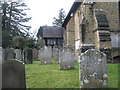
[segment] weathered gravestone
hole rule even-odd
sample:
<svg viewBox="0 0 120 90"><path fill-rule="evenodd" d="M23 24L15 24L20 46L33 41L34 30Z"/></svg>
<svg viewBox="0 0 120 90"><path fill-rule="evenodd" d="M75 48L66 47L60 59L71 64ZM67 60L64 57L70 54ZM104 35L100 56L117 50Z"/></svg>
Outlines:
<svg viewBox="0 0 120 90"><path fill-rule="evenodd" d="M48 46L45 46L39 50L39 54L38 57L42 65L43 64L51 64L52 62L51 58L52 60L52 47Z"/></svg>
<svg viewBox="0 0 120 90"><path fill-rule="evenodd" d="M33 60L38 60L38 50L34 48L32 51L33 56Z"/></svg>
<svg viewBox="0 0 120 90"><path fill-rule="evenodd" d="M2 88L26 88L25 73L25 66L22 62L15 60L8 60L10 61L5 61L2 65Z"/></svg>
<svg viewBox="0 0 120 90"><path fill-rule="evenodd" d="M4 48L0 47L0 63L4 62L3 61L3 49Z"/></svg>
<svg viewBox="0 0 120 90"><path fill-rule="evenodd" d="M33 63L32 56L32 49L31 48L27 48L25 49L24 50L24 60L25 64L32 64Z"/></svg>
<svg viewBox="0 0 120 90"><path fill-rule="evenodd" d="M6 48L8 49L4 49L4 61L15 59L15 55L14 50L13 48Z"/></svg>
<svg viewBox="0 0 120 90"><path fill-rule="evenodd" d="M21 62L22 58L22 51L18 49L15 49L14 51L15 55L15 59L18 60L20 60Z"/></svg>
<svg viewBox="0 0 120 90"><path fill-rule="evenodd" d="M80 80L81 78L80 88L103 88L107 86L107 74L106 67L106 63L107 59L106 61L106 56L105 54L94 49L90 49L85 52L81 54L80 59Z"/></svg>
<svg viewBox="0 0 120 90"><path fill-rule="evenodd" d="M57 60L57 63L59 63L59 49L57 48L53 48L52 53L52 58Z"/></svg>
<svg viewBox="0 0 120 90"><path fill-rule="evenodd" d="M73 65L74 60L74 56L71 50L67 49L63 49L60 53L59 59L60 69L70 69L74 68L74 63Z"/></svg>

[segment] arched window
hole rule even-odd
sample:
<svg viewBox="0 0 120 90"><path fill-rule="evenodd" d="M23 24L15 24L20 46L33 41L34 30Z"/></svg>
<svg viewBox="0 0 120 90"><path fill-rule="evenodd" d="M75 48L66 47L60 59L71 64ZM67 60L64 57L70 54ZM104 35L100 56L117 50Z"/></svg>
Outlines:
<svg viewBox="0 0 120 90"><path fill-rule="evenodd" d="M82 41L83 45L85 43L86 33L85 35L86 31L86 21L84 17L81 24L81 29Z"/></svg>

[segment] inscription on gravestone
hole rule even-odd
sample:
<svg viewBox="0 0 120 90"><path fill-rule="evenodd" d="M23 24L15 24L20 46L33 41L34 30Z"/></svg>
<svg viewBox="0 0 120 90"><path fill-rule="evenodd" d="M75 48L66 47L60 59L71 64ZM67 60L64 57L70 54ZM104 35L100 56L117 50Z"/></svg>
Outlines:
<svg viewBox="0 0 120 90"><path fill-rule="evenodd" d="M106 63L107 59L106 61L106 55L103 53L94 49L90 49L85 52L81 54L80 59L80 80L81 78L80 88L103 88L107 86L107 76Z"/></svg>
<svg viewBox="0 0 120 90"><path fill-rule="evenodd" d="M15 60L11 60L4 62L2 65L2 88L26 88L25 73L25 66L22 62Z"/></svg>

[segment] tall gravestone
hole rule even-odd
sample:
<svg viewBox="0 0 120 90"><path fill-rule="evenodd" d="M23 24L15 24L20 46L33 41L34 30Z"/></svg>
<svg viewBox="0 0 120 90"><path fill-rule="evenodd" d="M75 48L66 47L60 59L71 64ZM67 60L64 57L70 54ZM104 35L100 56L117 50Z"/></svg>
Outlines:
<svg viewBox="0 0 120 90"><path fill-rule="evenodd" d="M103 53L94 49L90 49L85 52L81 54L80 59L80 80L81 78L80 88L103 88L107 86L107 76L106 63L107 59L106 61L106 55Z"/></svg>
<svg viewBox="0 0 120 90"><path fill-rule="evenodd" d="M21 62L22 58L22 54L21 50L17 49L14 50L15 55L15 59L18 60L20 60Z"/></svg>
<svg viewBox="0 0 120 90"><path fill-rule="evenodd" d="M64 49L60 52L59 56L60 54L59 59L60 69L70 69L74 68L74 56L71 50L68 49Z"/></svg>
<svg viewBox="0 0 120 90"><path fill-rule="evenodd" d="M32 51L33 55L33 60L38 60L38 50L34 48Z"/></svg>
<svg viewBox="0 0 120 90"><path fill-rule="evenodd" d="M39 54L38 57L42 65L43 64L51 64L52 62L51 58L52 60L52 47L50 46L45 46L39 50Z"/></svg>
<svg viewBox="0 0 120 90"><path fill-rule="evenodd" d="M33 63L32 56L32 49L31 48L27 48L25 49L24 50L24 60L25 64L32 64Z"/></svg>
<svg viewBox="0 0 120 90"><path fill-rule="evenodd" d="M4 48L0 47L0 63L4 62L3 61L3 49Z"/></svg>
<svg viewBox="0 0 120 90"><path fill-rule="evenodd" d="M57 63L59 63L59 49L57 48L53 48L52 53L52 58L57 60Z"/></svg>
<svg viewBox="0 0 120 90"><path fill-rule="evenodd" d="M15 55L14 50L13 48L7 48L5 49L4 50L4 61L15 59Z"/></svg>
<svg viewBox="0 0 120 90"><path fill-rule="evenodd" d="M2 65L2 88L26 88L25 73L25 66L22 62L15 60L11 60L4 62Z"/></svg>

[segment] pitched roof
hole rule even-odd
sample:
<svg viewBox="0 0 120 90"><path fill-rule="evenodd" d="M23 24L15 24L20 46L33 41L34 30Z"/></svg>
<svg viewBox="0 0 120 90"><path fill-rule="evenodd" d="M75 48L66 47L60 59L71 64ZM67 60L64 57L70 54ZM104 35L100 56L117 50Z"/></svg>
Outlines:
<svg viewBox="0 0 120 90"><path fill-rule="evenodd" d="M62 27L48 26L43 26L43 36L41 37L46 38L62 38L63 36L63 28Z"/></svg>
<svg viewBox="0 0 120 90"><path fill-rule="evenodd" d="M68 14L65 19L63 24L62 27L65 27L71 18L71 14L74 14L79 7L82 3L83 2L74 2Z"/></svg>

